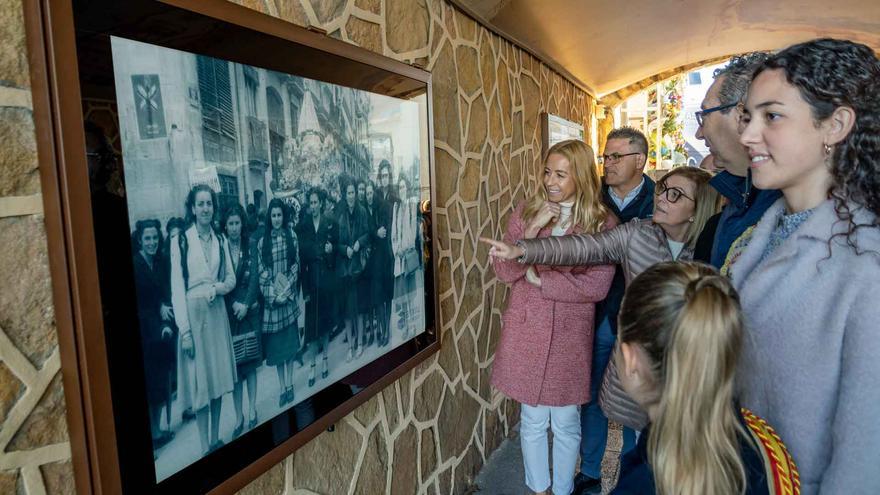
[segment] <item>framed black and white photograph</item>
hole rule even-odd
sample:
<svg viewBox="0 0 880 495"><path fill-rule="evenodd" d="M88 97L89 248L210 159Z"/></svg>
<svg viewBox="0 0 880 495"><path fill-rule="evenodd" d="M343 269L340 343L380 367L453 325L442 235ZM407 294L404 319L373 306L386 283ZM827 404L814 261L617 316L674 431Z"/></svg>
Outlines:
<svg viewBox="0 0 880 495"><path fill-rule="evenodd" d="M338 381L425 330L423 226L419 210L421 162L425 160L426 138L420 132L418 103L224 60L111 36L126 199L133 252L157 480L162 481L216 449ZM192 108L187 90L197 85L201 106Z"/></svg>
<svg viewBox="0 0 880 495"><path fill-rule="evenodd" d="M95 414L86 419L84 436L95 439L90 459L108 492L166 493L233 492L342 418L440 348L435 329L436 286L430 206L433 192L430 73L225 2L75 1L55 18L60 27L71 19L76 49L55 59L68 83L52 88L58 95L60 152L69 154L64 183L87 201L68 205L75 218L90 217L89 227L70 230L78 270L85 278L77 308L83 315L81 367L89 367L82 400ZM52 45L59 54L72 45Z"/></svg>

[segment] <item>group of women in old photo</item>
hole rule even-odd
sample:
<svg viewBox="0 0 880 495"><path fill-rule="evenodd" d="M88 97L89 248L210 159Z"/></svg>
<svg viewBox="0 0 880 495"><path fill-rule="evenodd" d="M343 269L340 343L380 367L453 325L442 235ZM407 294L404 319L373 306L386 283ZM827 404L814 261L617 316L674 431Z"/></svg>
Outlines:
<svg viewBox="0 0 880 495"><path fill-rule="evenodd" d="M742 174L753 188L774 193L764 210L722 245L729 219L749 209L754 196L722 202L710 173L695 167L675 168L653 182L646 177L626 196L653 198L653 213L622 222L614 213L631 199L609 195L598 175L594 151L581 141L563 141L547 150L536 189L510 216L503 240L485 239L498 280L511 286L493 366L492 385L520 404L520 437L527 486L535 493L600 493L598 473L577 473L582 430L580 411L597 402L606 416L637 432L634 446L625 445L617 480L604 480L604 489L616 494L880 494L880 295L880 60L870 47L844 40L819 39L761 56L745 77L742 97L730 102L723 85L717 102L707 98L698 116L698 138L726 115L736 115L731 142L746 159ZM590 372L598 308L610 288L618 264L626 290L613 325L616 341L609 363L598 376ZM617 181L624 160L648 158L634 132L614 130L602 156L608 187ZM699 253L701 236L721 250L714 267ZM718 164L726 157L718 139L710 144ZM628 147L610 153L612 139ZM552 462L549 450L547 429L552 429Z"/></svg>
<svg viewBox="0 0 880 495"><path fill-rule="evenodd" d="M273 198L262 213L234 203L221 210L216 191L206 184L197 184L188 191L182 217L171 218L163 226L158 219L137 220L132 237L138 304L154 449L170 442L180 424L172 416L172 410L180 411L185 421L195 417L203 454L221 446L220 419L224 396L231 394L236 416L232 439L270 417L258 417L258 401L270 395L279 409L298 403L306 392L295 386L304 382L308 388L327 378L336 363L327 361L331 339L343 341L346 363L361 357L367 348L389 346L393 331L406 339L419 304L414 300L417 271L422 269L420 224L417 191L404 174L393 177L391 164L381 161L376 182L340 176L338 192L314 187L296 199ZM274 368L278 388L257 376L263 366Z"/></svg>

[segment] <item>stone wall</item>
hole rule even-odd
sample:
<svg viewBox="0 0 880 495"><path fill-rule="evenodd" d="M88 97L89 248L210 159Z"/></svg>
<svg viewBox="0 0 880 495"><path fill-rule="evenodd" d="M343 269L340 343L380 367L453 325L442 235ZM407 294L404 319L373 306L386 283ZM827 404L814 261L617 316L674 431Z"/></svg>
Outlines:
<svg viewBox="0 0 880 495"><path fill-rule="evenodd" d="M0 245L4 254L0 258L0 279L4 280L0 295L0 493L54 494L71 493L73 488L65 410L54 316L35 137L21 0L0 0L0 95L0 232Z"/></svg>
<svg viewBox="0 0 880 495"><path fill-rule="evenodd" d="M324 433L246 487L245 494L464 493L485 460L511 430L518 417L517 406L489 387L489 375L507 289L496 282L478 236L500 236L513 205L534 187L541 154L539 116L545 110L588 126L595 101L536 59L503 40L441 0L241 0L242 5L302 26L315 25L337 38L402 61L422 66L432 72L437 200L435 207L439 244L441 351L338 423L334 432ZM59 494L73 491L48 266L20 0L0 0L0 143L0 243L6 256L0 257L0 279L8 281L0 296L0 493Z"/></svg>

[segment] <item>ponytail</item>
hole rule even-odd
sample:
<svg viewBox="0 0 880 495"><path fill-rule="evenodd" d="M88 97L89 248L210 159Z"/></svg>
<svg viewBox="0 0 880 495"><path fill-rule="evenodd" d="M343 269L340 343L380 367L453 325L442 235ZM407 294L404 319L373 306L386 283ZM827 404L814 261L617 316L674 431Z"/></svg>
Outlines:
<svg viewBox="0 0 880 495"><path fill-rule="evenodd" d="M743 493L745 486L745 472L740 458L738 433L739 423L733 404L733 379L741 343L741 324L738 302L713 282L724 280L716 275L692 281L686 291L684 306L671 333L664 364L665 373L658 416L648 441L649 459L654 468L659 493L667 495L675 493Z"/></svg>
<svg viewBox="0 0 880 495"><path fill-rule="evenodd" d="M663 495L706 493L744 493L746 486L746 473L741 460L739 435L746 435L734 406L734 377L743 337L743 324L738 297L727 279L720 276L709 266L693 263L662 263L637 276L628 289L621 310L620 338L622 342L637 343L644 348L654 364L653 384L656 388L656 413L648 439L648 458L653 469L657 493Z"/></svg>

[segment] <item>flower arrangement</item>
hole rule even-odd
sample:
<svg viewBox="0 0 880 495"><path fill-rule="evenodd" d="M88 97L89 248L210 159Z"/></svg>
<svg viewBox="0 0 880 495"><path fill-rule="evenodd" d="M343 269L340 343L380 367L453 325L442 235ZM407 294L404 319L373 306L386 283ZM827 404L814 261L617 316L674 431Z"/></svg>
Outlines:
<svg viewBox="0 0 880 495"><path fill-rule="evenodd" d="M683 76L677 76L667 81L663 86L660 121L659 125L652 128L649 134L649 158L650 168L656 168L658 160L656 146L658 128L661 133L661 139L660 160L671 160L674 152L687 156L685 146L685 140L683 134L683 123L679 117L681 113L683 104L682 94L683 90ZM651 102L657 102L658 92L654 91L648 94Z"/></svg>

